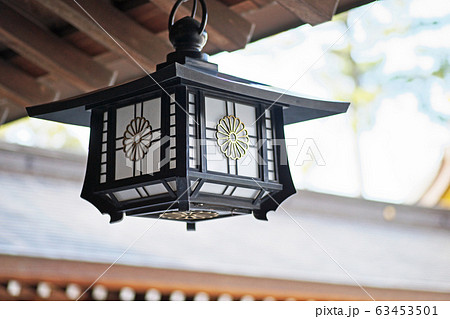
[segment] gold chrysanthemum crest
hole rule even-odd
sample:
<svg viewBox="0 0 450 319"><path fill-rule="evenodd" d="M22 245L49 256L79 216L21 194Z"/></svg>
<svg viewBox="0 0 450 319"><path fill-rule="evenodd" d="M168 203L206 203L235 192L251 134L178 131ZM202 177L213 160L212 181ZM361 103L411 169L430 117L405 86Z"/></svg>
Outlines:
<svg viewBox="0 0 450 319"><path fill-rule="evenodd" d="M240 119L232 115L221 118L217 126L216 136L218 144L222 153L229 158L235 160L242 158L246 153L249 147L249 141L248 132L243 124Z"/></svg>
<svg viewBox="0 0 450 319"><path fill-rule="evenodd" d="M132 120L127 126L123 136L123 150L127 158L133 161L137 161L142 159L146 155L151 144L152 128L148 120L143 117L137 117Z"/></svg>

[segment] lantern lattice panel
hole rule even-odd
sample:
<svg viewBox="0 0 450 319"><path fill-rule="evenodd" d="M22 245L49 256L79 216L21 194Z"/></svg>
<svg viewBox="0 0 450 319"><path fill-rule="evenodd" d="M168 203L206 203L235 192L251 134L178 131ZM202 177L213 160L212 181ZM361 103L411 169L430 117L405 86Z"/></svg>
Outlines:
<svg viewBox="0 0 450 319"><path fill-rule="evenodd" d="M254 106L230 101L209 96L206 96L204 103L205 113L206 147L206 153L207 171L243 176L260 179L259 164L258 145L257 122L257 108ZM248 133L248 147L244 156L238 159L234 159L226 156L218 144L217 132L219 123L223 118L231 116L244 125L243 126Z"/></svg>
<svg viewBox="0 0 450 319"><path fill-rule="evenodd" d="M155 173L159 171L161 139L161 98L156 98L150 100L117 108L116 113L115 154L114 172L115 180L118 180ZM132 158L127 157L127 139L126 134L136 136L142 132L139 132L140 127L133 127L134 121L141 119L148 121L150 126L150 141L146 154L135 160Z"/></svg>

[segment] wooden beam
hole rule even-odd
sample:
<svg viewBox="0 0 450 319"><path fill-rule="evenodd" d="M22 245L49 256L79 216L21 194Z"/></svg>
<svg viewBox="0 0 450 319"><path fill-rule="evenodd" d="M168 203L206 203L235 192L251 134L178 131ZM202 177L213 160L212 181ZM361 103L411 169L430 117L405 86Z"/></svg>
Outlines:
<svg viewBox="0 0 450 319"><path fill-rule="evenodd" d="M156 64L164 62L167 54L173 50L168 40L165 41L143 27L106 1L78 0L76 4L73 0L41 0L38 2L56 14L112 51L117 53L130 59L126 52L132 56L139 64L149 72L154 71ZM85 10L83 11L80 6ZM91 16L89 17L86 12Z"/></svg>
<svg viewBox="0 0 450 319"><path fill-rule="evenodd" d="M62 301L68 301L69 299L66 295L64 289L56 285L52 284L50 285L49 285L51 290L50 295L48 298L39 298L39 300L43 300Z"/></svg>
<svg viewBox="0 0 450 319"><path fill-rule="evenodd" d="M0 35L4 40L6 45L21 55L47 70L56 74L68 80L73 84L83 90L88 91L104 87L111 85L114 79L114 73L93 60L88 56L72 46L68 44L50 32L43 29L3 3L0 3L0 10L1 14L0 25Z"/></svg>
<svg viewBox="0 0 450 319"><path fill-rule="evenodd" d="M27 116L27 113L24 107L22 106L17 105L13 103L8 99L1 99L0 97L0 126L7 123L14 121Z"/></svg>
<svg viewBox="0 0 450 319"><path fill-rule="evenodd" d="M336 13L339 13L351 10L351 9L365 5L372 2L377 1L375 0L340 0L337 8Z"/></svg>
<svg viewBox="0 0 450 319"><path fill-rule="evenodd" d="M156 288L164 294L169 294L175 290L181 290L188 295L193 295L201 290L214 297L226 292L237 299L248 294L258 299L262 299L268 296L281 300L288 298L294 298L298 300L370 300L369 296L359 287L354 286L301 281L231 275L203 272L120 265L115 264L97 282L112 291L116 291L123 287L130 287L139 293L144 293L147 289ZM82 287L88 287L111 265L105 264L16 256L0 255L0 281L6 281L12 279L18 280L22 284L33 284L42 281L57 285L64 286L68 283L74 283ZM449 300L450 293L441 292L421 291L364 287L377 300Z"/></svg>
<svg viewBox="0 0 450 319"><path fill-rule="evenodd" d="M51 101L55 99L56 95L54 91L46 85L38 83L35 79L20 69L13 66L0 58L0 95L4 96L13 102L23 106L27 106Z"/></svg>
<svg viewBox="0 0 450 319"><path fill-rule="evenodd" d="M339 1L340 0L277 0L278 3L299 17L303 21L312 25L316 25L331 20L336 11Z"/></svg>
<svg viewBox="0 0 450 319"><path fill-rule="evenodd" d="M207 2L209 18L206 30L209 34L208 38L213 44L221 50L232 51L244 48L246 44L250 41L254 28L253 24L233 11L220 1L216 0L208 0ZM174 0L152 0L152 2L162 10L169 14L175 2ZM190 16L192 10L187 6L181 6L177 12L177 17ZM200 7L198 12L201 12Z"/></svg>
<svg viewBox="0 0 450 319"><path fill-rule="evenodd" d="M6 287L2 285L0 285L0 301L11 301L16 300L16 298L10 295L7 291Z"/></svg>

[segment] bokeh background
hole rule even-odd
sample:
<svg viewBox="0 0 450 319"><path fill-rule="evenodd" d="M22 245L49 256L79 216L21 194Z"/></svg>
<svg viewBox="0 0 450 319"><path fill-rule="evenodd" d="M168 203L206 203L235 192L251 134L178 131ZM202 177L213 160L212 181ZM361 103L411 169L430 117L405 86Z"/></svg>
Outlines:
<svg viewBox="0 0 450 319"><path fill-rule="evenodd" d="M126 217L120 224L108 225L108 219L79 197L83 177L90 129L26 118L1 126L0 215L0 298L48 300L76 299L85 291L82 297L89 300L300 300L405 299L450 299L450 5L448 0L386 0L369 4L335 16L332 21L313 27L307 25L249 44L243 50L211 56L210 61L219 64L219 71L321 99L351 101L351 106L346 114L285 126L291 172L299 193L283 204L283 208L269 215L269 222L257 221L250 216L212 221L199 225L196 232L186 232L183 224ZM305 141L313 141L315 149L305 148Z"/></svg>

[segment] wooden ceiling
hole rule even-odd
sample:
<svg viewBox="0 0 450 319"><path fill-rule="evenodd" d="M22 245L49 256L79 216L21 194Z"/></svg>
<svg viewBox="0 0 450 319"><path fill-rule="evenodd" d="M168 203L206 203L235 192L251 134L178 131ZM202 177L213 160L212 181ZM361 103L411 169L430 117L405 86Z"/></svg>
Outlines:
<svg viewBox="0 0 450 319"><path fill-rule="evenodd" d="M176 0L0 0L0 124L26 116L24 107L69 97L112 85L119 84L144 76L146 72L154 72L156 64L164 61L167 54L173 50L168 39L168 16ZM367 3L374 0L219 0L206 0L209 16L207 28L209 39L204 51L209 54L225 51L232 51L244 48L247 43L308 23L314 25L330 20L333 15ZM178 16L189 15L191 2L178 9Z"/></svg>

